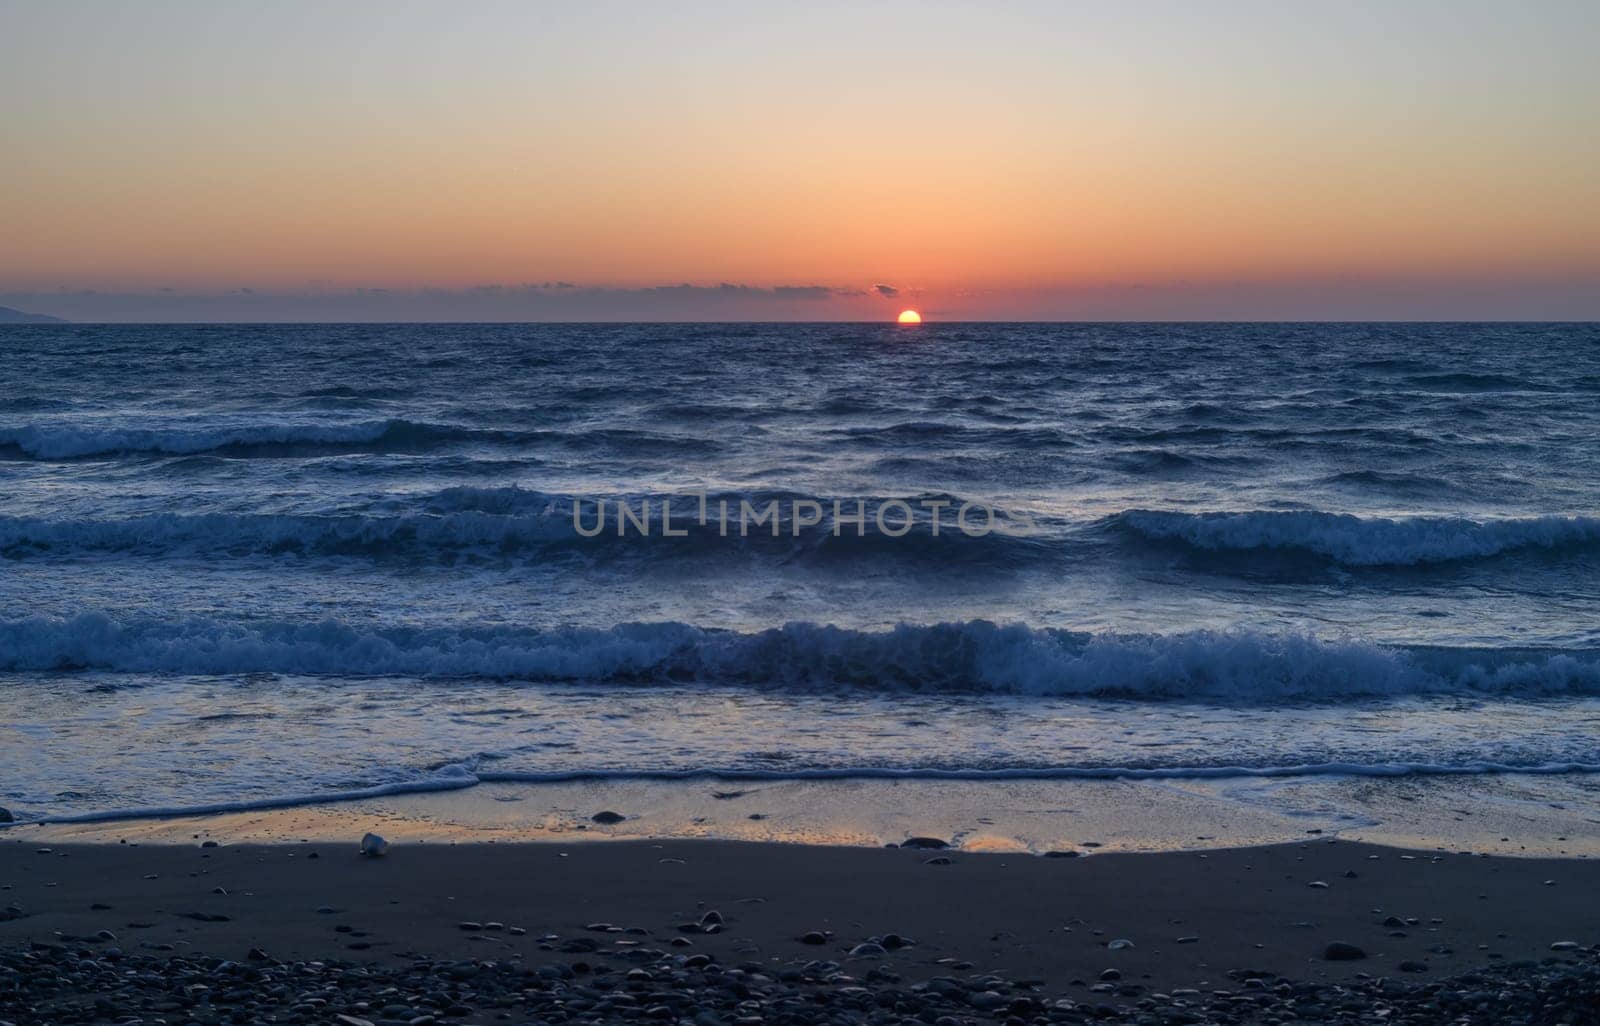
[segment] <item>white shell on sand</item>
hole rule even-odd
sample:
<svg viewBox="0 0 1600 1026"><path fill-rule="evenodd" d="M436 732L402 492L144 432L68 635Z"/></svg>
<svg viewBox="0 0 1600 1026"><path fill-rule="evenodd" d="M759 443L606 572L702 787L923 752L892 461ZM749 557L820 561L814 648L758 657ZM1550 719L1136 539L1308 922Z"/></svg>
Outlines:
<svg viewBox="0 0 1600 1026"><path fill-rule="evenodd" d="M376 857L384 855L389 843L379 835L369 832L361 839L360 850L363 855L370 857Z"/></svg>

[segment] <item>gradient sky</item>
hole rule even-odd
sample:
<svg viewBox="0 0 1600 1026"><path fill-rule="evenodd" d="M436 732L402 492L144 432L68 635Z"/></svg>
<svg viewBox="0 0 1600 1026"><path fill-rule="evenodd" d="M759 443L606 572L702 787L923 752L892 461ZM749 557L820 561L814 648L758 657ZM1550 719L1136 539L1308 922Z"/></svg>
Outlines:
<svg viewBox="0 0 1600 1026"><path fill-rule="evenodd" d="M1596 318L1600 307L1600 2L1517 3L918 3L150 2L0 2L0 304L89 319L882 317L910 304L944 317Z"/></svg>

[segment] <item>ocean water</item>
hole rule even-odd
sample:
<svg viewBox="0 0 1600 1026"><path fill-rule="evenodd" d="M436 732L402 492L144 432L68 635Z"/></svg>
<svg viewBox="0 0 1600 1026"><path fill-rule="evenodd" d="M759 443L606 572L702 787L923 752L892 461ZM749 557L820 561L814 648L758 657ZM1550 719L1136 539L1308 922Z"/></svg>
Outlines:
<svg viewBox="0 0 1600 1026"><path fill-rule="evenodd" d="M928 325L53 326L0 328L0 802L22 818L77 817L596 776L1192 777L1600 772L1600 328L1592 325Z"/></svg>

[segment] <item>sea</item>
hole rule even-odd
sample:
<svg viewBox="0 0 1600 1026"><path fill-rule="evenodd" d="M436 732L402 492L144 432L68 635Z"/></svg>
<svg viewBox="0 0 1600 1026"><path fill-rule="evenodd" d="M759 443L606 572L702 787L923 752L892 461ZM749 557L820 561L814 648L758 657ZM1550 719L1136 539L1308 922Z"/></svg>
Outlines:
<svg viewBox="0 0 1600 1026"><path fill-rule="evenodd" d="M609 779L1142 779L1588 775L1600 773L1600 326L1567 324L870 324L18 326L0 328L0 803L21 821L263 807L496 784Z"/></svg>

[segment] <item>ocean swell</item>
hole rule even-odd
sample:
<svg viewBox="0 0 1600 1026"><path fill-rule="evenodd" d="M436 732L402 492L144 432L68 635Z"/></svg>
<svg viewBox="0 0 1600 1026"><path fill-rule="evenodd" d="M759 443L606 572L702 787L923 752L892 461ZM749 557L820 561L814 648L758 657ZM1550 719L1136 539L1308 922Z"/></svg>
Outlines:
<svg viewBox="0 0 1600 1026"><path fill-rule="evenodd" d="M259 422L200 423L155 427L122 427L79 424L37 424L0 428L0 447L37 460L61 460L125 454L186 455L214 452L243 452L295 448L362 449L380 445L395 447L435 442L469 430L438 424L393 419L330 423Z"/></svg>
<svg viewBox="0 0 1600 1026"><path fill-rule="evenodd" d="M930 497L944 503L937 525L919 498L838 498L840 517L833 516L835 498L772 491L708 493L703 507L696 495L573 497L511 486L492 488L459 486L420 496L388 495L345 508L315 513L162 513L120 517L0 516L0 558L15 559L112 552L154 558L173 556L332 556L450 561L465 554L498 555L531 549L537 558L559 548L598 558L626 554L642 558L753 549L784 559L878 556L941 564L953 558L1016 565L1047 557L1059 536L1044 525L1016 520L1008 512L981 505L957 519L964 500L951 496Z"/></svg>
<svg viewBox="0 0 1600 1026"><path fill-rule="evenodd" d="M606 628L395 628L328 622L117 621L99 612L68 619L31 618L0 623L0 670L224 674L269 673L351 676L398 676L599 683L697 683L785 688L848 687L1241 702L1288 700L1337 701L1353 697L1411 694L1590 694L1600 692L1600 653L1592 651L1402 647L1290 634L1197 631L1177 634L1092 634L976 621L864 631L799 622L750 634L679 623L635 623Z"/></svg>
<svg viewBox="0 0 1600 1026"><path fill-rule="evenodd" d="M1114 523L1144 539L1175 542L1210 551L1294 550L1315 554L1349 566L1411 566L1490 557L1520 549L1559 549L1600 546L1600 517L1560 516L1479 521L1455 517L1366 517L1317 511L1270 511L1191 513L1131 509L1111 519Z"/></svg>

